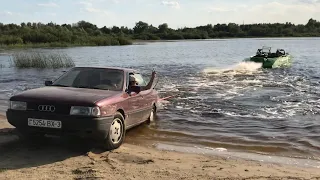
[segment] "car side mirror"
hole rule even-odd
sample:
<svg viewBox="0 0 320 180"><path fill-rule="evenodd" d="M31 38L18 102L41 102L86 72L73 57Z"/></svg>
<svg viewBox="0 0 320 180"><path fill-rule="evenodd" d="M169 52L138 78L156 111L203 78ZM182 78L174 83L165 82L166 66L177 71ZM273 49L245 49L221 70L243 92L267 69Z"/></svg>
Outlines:
<svg viewBox="0 0 320 180"><path fill-rule="evenodd" d="M54 83L52 81L45 81L45 86L50 86Z"/></svg>

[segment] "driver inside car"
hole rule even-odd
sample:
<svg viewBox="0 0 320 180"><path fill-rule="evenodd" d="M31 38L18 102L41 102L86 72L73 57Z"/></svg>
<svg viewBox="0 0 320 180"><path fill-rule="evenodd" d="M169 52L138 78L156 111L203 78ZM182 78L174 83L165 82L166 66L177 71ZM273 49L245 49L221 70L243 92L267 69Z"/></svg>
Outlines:
<svg viewBox="0 0 320 180"><path fill-rule="evenodd" d="M130 75L129 78L129 91L138 92L150 89L152 86L154 79L156 75L156 72L154 71L153 70L150 81L149 82L146 86L138 86L137 82L134 76Z"/></svg>

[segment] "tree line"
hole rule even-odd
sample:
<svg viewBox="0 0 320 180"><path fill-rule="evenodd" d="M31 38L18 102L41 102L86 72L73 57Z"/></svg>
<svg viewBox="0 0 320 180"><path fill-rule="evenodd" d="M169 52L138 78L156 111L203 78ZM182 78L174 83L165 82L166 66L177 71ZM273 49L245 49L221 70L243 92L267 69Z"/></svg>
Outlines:
<svg viewBox="0 0 320 180"><path fill-rule="evenodd" d="M40 23L22 23L19 25L11 23L12 24L6 24L0 23L0 45L11 46L37 45L52 46L78 46L90 45L97 46L120 45L131 45L133 40L172 40L195 39L228 38L234 38L238 37L242 38L257 37L320 37L320 22L317 21L311 18L305 25L301 24L296 25L289 22L283 23L270 23L248 24L243 24L241 25L233 23L213 25L209 24L192 28L187 27L175 29L170 28L167 23L161 24L157 27L142 21L136 22L135 26L131 29L123 26L119 27L116 26L110 27L105 26L100 28L90 22L82 21L72 24L64 24L60 25L52 22L46 24Z"/></svg>

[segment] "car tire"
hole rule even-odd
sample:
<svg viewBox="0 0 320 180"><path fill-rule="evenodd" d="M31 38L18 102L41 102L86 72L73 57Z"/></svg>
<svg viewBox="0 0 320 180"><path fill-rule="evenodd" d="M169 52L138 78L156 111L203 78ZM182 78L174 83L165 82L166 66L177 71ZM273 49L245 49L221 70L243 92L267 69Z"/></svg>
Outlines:
<svg viewBox="0 0 320 180"><path fill-rule="evenodd" d="M126 132L125 128L124 119L123 115L121 113L117 112L114 116L113 120L108 131L108 133L104 140L104 148L108 150L111 150L119 148L123 142L125 137Z"/></svg>
<svg viewBox="0 0 320 180"><path fill-rule="evenodd" d="M155 121L157 116L157 113L155 105L153 105L153 107L150 112L150 114L148 118L147 122L150 123Z"/></svg>

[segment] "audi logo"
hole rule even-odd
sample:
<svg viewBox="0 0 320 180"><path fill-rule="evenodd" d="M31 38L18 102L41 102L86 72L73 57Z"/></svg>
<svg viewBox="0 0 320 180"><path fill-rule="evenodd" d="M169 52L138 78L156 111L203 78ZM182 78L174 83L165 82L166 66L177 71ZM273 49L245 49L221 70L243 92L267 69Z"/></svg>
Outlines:
<svg viewBox="0 0 320 180"><path fill-rule="evenodd" d="M50 112L54 112L55 111L55 107L51 105L39 105L38 108L39 111Z"/></svg>

